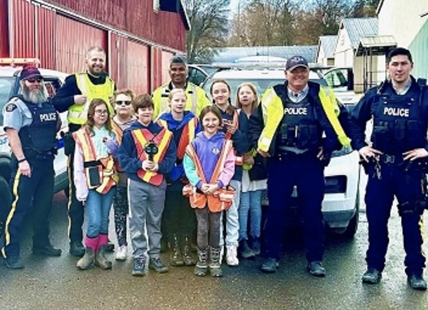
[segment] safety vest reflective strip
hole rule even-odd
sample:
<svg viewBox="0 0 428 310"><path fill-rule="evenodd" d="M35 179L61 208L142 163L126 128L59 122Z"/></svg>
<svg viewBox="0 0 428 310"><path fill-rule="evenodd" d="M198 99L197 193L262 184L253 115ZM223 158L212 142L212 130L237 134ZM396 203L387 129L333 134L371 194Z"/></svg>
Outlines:
<svg viewBox="0 0 428 310"><path fill-rule="evenodd" d="M196 117L194 117L185 125L177 147L177 158L179 159L183 159L184 155L185 154L187 145L194 139L195 135L195 130L197 122L197 121Z"/></svg>
<svg viewBox="0 0 428 310"><path fill-rule="evenodd" d="M193 84L188 83L186 90L185 88L184 91L185 91L187 98L188 98L186 103L185 110L190 111L194 114L196 115L198 106L198 98L197 87ZM169 111L168 103L169 101L167 96L169 96L169 92L166 91L169 90L169 83L162 85L162 90L160 96L160 108L158 116ZM189 96L191 96L191 102L190 109L188 108ZM188 91L188 90L190 86L190 91Z"/></svg>
<svg viewBox="0 0 428 310"><path fill-rule="evenodd" d="M114 115L114 110L109 101L109 96L113 95L114 89L114 84L112 80L107 76L105 83L101 85L93 85L89 78L87 73L75 73L76 82L77 86L83 95L87 96L87 99L84 105L79 105L73 104L69 109L67 118L69 123L76 124L84 124L87 119L87 115L90 103L96 96L104 100L107 104L108 110L109 108L110 115Z"/></svg>
<svg viewBox="0 0 428 310"><path fill-rule="evenodd" d="M158 163L164 156L169 145L169 143L172 137L172 133L164 127L157 135L155 140L157 140L161 143L158 144L158 153L154 155L153 161ZM156 185L160 185L163 179L163 175L156 172L149 171L145 171L141 168L138 172L138 176L144 181L148 183ZM146 160L147 158L146 154L144 151L144 147L150 139L147 139L144 135L142 130L135 130L131 132L140 145L141 147L140 156L139 160ZM143 130L149 133L151 133L147 130Z"/></svg>
<svg viewBox="0 0 428 310"><path fill-rule="evenodd" d="M339 115L340 111L337 105L336 96L335 98L334 93L327 88L321 87L319 94L321 103L329 121L332 126L338 137L339 142L344 146L349 147L350 145L350 139L346 135L337 117Z"/></svg>
<svg viewBox="0 0 428 310"><path fill-rule="evenodd" d="M121 144L123 136L123 131L121 127L112 119L111 123L114 131L115 131L117 140L119 145Z"/></svg>
<svg viewBox="0 0 428 310"><path fill-rule="evenodd" d="M114 160L112 156L107 157L99 160L103 163L97 166L100 176L100 180L102 180L101 185L95 189L98 192L104 194L108 192L118 181L118 177L113 169L114 165ZM97 160L95 148L91 138L88 132L84 129L80 129L72 134L79 145L82 149L84 162L92 162ZM85 168L85 175L87 180L87 184L90 184L88 175Z"/></svg>

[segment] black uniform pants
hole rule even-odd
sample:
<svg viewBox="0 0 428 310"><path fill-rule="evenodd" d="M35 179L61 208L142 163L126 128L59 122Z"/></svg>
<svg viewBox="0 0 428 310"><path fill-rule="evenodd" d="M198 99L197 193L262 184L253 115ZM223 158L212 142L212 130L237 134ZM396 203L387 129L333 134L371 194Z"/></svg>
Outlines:
<svg viewBox="0 0 428 310"><path fill-rule="evenodd" d="M48 219L52 206L54 183L54 177L53 156L45 159L28 159L31 169L31 177L23 176L16 166L12 172L14 177L12 186L15 197L7 217L5 227L5 243L4 254L8 257L19 256L20 252L20 245L19 241L23 230L25 226L24 220L29 212L31 212L31 222L33 230L33 248L40 248L50 244L49 239L49 223Z"/></svg>
<svg viewBox="0 0 428 310"><path fill-rule="evenodd" d="M368 235L369 247L366 254L366 259L368 266L383 271L385 264L385 257L389 241L388 232L388 222L394 198L396 196L399 204L415 201L415 197L423 197L422 188L423 176L421 172L416 171L405 173L403 169L397 165L382 164L381 169L381 179L377 178L373 165L368 168L369 177L365 197L367 218L368 222ZM425 263L425 257L422 250L423 239L422 232L423 223L421 214L408 212L401 217L401 219L404 247L406 254L404 263L406 267L406 274L417 273L421 273Z"/></svg>
<svg viewBox="0 0 428 310"><path fill-rule="evenodd" d="M319 161L315 155L303 154L284 157L275 157L271 160L268 171L267 188L269 203L267 210L266 219L264 227L264 257L279 259L280 255L285 228L287 209L290 203L291 195L294 187L296 184L301 205L304 224L304 240L307 251L306 257L309 262L322 260L324 249L325 231L322 212L322 203L324 196L325 187L324 174L324 164Z"/></svg>
<svg viewBox="0 0 428 310"><path fill-rule="evenodd" d="M82 203L76 199L76 189L74 183L74 151L68 157L68 165L69 187L68 215L69 224L68 229L69 242L82 242L83 235L82 231L82 227L84 220L84 208Z"/></svg>

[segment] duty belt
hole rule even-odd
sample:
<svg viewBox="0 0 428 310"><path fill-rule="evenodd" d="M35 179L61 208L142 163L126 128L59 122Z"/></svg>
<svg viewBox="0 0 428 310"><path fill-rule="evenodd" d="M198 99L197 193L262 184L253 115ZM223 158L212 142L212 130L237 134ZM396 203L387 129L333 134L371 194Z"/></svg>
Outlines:
<svg viewBox="0 0 428 310"><path fill-rule="evenodd" d="M393 155L383 154L379 156L379 162L385 164L398 164L402 162L403 162L403 157L400 153L400 155Z"/></svg>

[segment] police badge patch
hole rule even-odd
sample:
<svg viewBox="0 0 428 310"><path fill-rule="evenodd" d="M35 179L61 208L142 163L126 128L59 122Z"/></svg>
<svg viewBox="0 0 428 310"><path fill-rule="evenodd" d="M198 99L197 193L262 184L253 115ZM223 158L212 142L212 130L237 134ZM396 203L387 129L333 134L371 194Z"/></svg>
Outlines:
<svg viewBox="0 0 428 310"><path fill-rule="evenodd" d="M5 107L6 112L10 112L14 111L17 107L15 104L11 103L9 104Z"/></svg>

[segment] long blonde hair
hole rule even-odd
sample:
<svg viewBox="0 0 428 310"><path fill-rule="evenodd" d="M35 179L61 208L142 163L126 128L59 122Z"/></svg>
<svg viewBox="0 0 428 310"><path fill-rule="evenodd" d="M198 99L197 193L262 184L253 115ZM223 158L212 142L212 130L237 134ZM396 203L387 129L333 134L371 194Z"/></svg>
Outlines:
<svg viewBox="0 0 428 310"><path fill-rule="evenodd" d="M239 93L241 89L242 88L246 86L250 88L253 93L254 97L254 100L252 104L251 105L251 112L255 110L259 104L259 99L257 93L256 88L253 84L246 82L244 82L238 86L236 94L235 106L240 109L242 109L242 105L239 100Z"/></svg>

